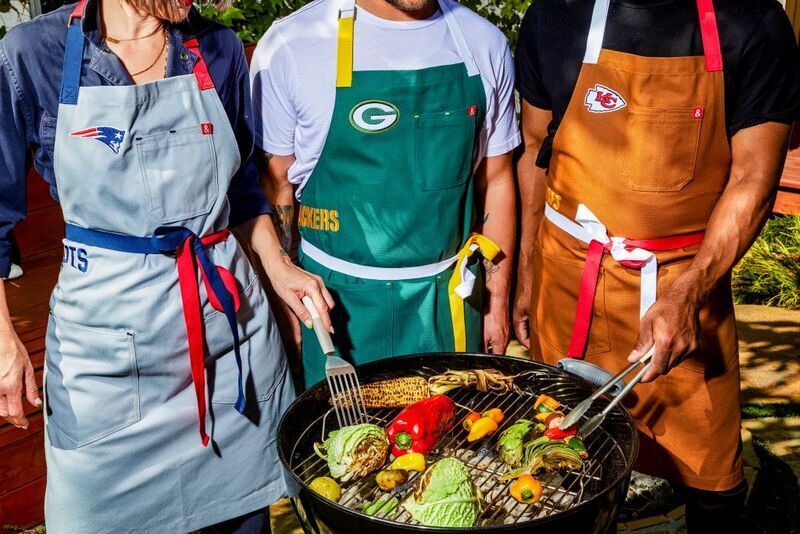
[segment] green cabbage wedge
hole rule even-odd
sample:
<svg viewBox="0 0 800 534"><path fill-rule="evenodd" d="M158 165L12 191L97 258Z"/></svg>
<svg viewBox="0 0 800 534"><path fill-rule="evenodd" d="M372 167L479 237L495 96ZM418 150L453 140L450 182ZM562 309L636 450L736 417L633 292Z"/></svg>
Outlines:
<svg viewBox="0 0 800 534"><path fill-rule="evenodd" d="M422 477L416 489L402 504L415 520L426 526L459 528L458 527L474 527L482 508L481 497L471 478L468 468L456 458L444 458L431 466Z"/></svg>

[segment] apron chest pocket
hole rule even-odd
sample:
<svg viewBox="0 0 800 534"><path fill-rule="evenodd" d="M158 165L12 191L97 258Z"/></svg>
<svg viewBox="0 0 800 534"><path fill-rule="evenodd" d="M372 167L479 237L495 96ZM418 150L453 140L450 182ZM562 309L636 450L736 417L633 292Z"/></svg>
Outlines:
<svg viewBox="0 0 800 534"><path fill-rule="evenodd" d="M467 107L457 110L417 115L414 118L413 138L414 172L417 183L426 191L438 190L462 185L468 180L472 171L476 122L476 116Z"/></svg>
<svg viewBox="0 0 800 534"><path fill-rule="evenodd" d="M623 175L632 190L646 192L674 192L682 189L693 180L702 123L702 113L696 118L696 109L665 109L630 106L627 126L629 130L628 139L633 140L627 150L623 167Z"/></svg>
<svg viewBox="0 0 800 534"><path fill-rule="evenodd" d="M211 209L219 196L217 163L214 146L213 135L204 135L199 126L135 137L135 142L142 179L150 213L160 223L166 224L179 222L207 214Z"/></svg>
<svg viewBox="0 0 800 534"><path fill-rule="evenodd" d="M140 419L138 375L135 356L134 335L130 332L88 327L62 321L51 315L48 326L46 350L46 377L45 382L48 437L53 447L63 449L75 449L89 444L129 426Z"/></svg>

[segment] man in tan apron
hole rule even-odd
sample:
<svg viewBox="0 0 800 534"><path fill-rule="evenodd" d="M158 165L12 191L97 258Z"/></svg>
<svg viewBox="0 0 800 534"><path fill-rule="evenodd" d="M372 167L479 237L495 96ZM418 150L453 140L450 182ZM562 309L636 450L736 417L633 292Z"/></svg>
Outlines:
<svg viewBox="0 0 800 534"><path fill-rule="evenodd" d="M713 531L727 524L736 529L746 490L743 480L740 434L739 367L729 271L753 241L768 214L782 163L790 122L798 116L797 51L783 13L750 6L753 17L725 8L719 17L711 0L652 2L564 2L545 0L535 3L524 23L517 55L526 150L519 167L523 208L522 249L514 324L519 339L530 347L533 358L551 364L566 356L585 359L614 372L643 356L655 344L652 369L626 402L640 430L641 448L636 469L671 480L686 489L689 530ZM745 95L751 100L759 96L743 88L726 101L726 91L768 65L777 84L768 89L785 96L731 129L731 121ZM577 78L570 76L570 49L585 54ZM754 39L747 44L741 37L751 25ZM760 31L775 32L779 37L761 37ZM616 16L617 32L606 31ZM665 25L654 29L652 19ZM753 59L753 46L761 56Z"/></svg>

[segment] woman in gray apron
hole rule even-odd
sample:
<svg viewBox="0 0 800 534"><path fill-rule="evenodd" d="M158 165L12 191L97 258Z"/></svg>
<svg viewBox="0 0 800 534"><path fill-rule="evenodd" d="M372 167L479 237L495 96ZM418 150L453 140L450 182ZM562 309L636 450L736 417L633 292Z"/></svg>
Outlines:
<svg viewBox="0 0 800 534"><path fill-rule="evenodd" d="M330 298L319 280L284 260L265 207L243 219L236 211L249 202L264 203L262 196L234 203L232 183L247 160L216 86L244 64L240 43L226 58L230 65L211 71L202 51L206 36L225 31L214 27L189 38L163 18L180 21L188 15L190 0L83 0L39 23L40 37L56 40L51 50L64 49L56 114L44 114L37 144L47 146L46 128L52 139L52 173L67 226L62 269L52 297L47 335L45 389L47 481L46 518L49 533L148 532L187 532L251 513L290 493L277 457L276 434L278 420L295 395L281 341L257 275L228 228L229 219L237 221L264 265L278 294L297 310L306 293L325 311ZM21 428L28 426L20 403L23 389L33 404L39 401L28 356L11 329L5 299L0 290L0 321L9 327L0 342L0 415ZM104 34L112 25L108 17L129 14L158 25L164 48L150 68L116 82L111 44L125 41ZM14 44L0 48L6 81L25 79L9 50ZM140 9L159 4L174 16L156 18ZM247 107L247 74L240 77L241 105ZM92 22L104 32L99 44L89 35ZM111 83L85 83L98 73ZM53 17L61 17L60 31L52 27ZM43 82L59 87L58 75ZM0 120L10 119L6 108Z"/></svg>

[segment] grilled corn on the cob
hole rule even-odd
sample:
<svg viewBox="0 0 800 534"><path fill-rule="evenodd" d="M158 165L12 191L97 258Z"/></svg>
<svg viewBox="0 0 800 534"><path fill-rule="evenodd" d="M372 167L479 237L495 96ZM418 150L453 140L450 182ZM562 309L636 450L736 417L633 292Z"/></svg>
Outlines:
<svg viewBox="0 0 800 534"><path fill-rule="evenodd" d="M361 385L361 390L364 398L365 406L369 408L397 408L404 407L431 396L429 390L428 382L425 378L413 376L409 377L402 377L369 383ZM349 402L345 398L344 406L349 406Z"/></svg>

